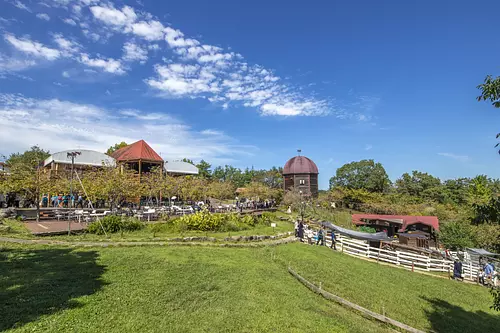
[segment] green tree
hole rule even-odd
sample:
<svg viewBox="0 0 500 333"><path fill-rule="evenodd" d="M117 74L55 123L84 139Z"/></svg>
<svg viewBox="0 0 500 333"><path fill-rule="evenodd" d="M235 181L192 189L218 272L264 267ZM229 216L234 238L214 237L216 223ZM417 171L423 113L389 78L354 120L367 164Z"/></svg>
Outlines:
<svg viewBox="0 0 500 333"><path fill-rule="evenodd" d="M9 157L5 162L9 167L11 167L18 163L22 163L27 165L31 165L33 168L35 167L49 157L50 155L49 151L46 151L37 146L32 146L31 148L23 153L12 153Z"/></svg>
<svg viewBox="0 0 500 333"><path fill-rule="evenodd" d="M10 174L3 179L2 184L3 190L7 193L16 193L21 195L27 203L34 204L36 208L37 221L39 222L41 193L47 192L52 183L49 178L48 173L44 173L42 169L42 163L50 154L37 146L33 146L30 150L20 153L11 154L6 162L10 169Z"/></svg>
<svg viewBox="0 0 500 333"><path fill-rule="evenodd" d="M477 97L477 101L490 101L495 108L500 108L500 77L493 78L491 75L487 75L483 83L476 87L481 91L481 95ZM500 133L497 133L496 137L497 139L500 137ZM499 147L500 143L496 143L495 147Z"/></svg>
<svg viewBox="0 0 500 333"><path fill-rule="evenodd" d="M202 159L196 166L198 169L199 171L199 175L201 178L210 179L212 174L210 169L212 165Z"/></svg>
<svg viewBox="0 0 500 333"><path fill-rule="evenodd" d="M385 170L381 163L376 163L371 159L369 160L360 160L362 161L348 163L337 169L335 176L330 179L330 189L337 187L343 187L351 189L364 189L371 192L384 192L388 190L391 185L391 183Z"/></svg>
<svg viewBox="0 0 500 333"><path fill-rule="evenodd" d="M184 162L194 165L196 164L192 161L193 160L186 158L184 158L180 161Z"/></svg>
<svg viewBox="0 0 500 333"><path fill-rule="evenodd" d="M453 250L460 250L464 249L468 247L473 247L475 243L474 231L471 225L467 223L463 222L449 222L441 225L439 236L439 241L447 248Z"/></svg>
<svg viewBox="0 0 500 333"><path fill-rule="evenodd" d="M128 144L127 143L122 141L122 142L116 144L112 146L110 146L106 152L107 155L111 155L113 153L117 150L124 147L128 146Z"/></svg>
<svg viewBox="0 0 500 333"><path fill-rule="evenodd" d="M399 193L422 197L426 197L432 199L436 199L435 197L439 196L439 188L441 185L440 179L433 176L427 173L421 172L414 170L411 175L404 173L401 178L397 179L395 184L396 188Z"/></svg>

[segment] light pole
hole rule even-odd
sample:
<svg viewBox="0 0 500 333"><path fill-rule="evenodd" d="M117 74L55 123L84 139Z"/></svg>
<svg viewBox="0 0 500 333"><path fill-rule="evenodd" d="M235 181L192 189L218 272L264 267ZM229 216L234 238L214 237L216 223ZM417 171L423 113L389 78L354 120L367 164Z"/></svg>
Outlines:
<svg viewBox="0 0 500 333"><path fill-rule="evenodd" d="M70 187L70 201L73 197L73 181L74 165L75 157L82 154L80 153L82 152L74 151L72 152L68 152L67 154L67 158L71 158L71 168ZM71 201L73 203L74 201L75 200Z"/></svg>

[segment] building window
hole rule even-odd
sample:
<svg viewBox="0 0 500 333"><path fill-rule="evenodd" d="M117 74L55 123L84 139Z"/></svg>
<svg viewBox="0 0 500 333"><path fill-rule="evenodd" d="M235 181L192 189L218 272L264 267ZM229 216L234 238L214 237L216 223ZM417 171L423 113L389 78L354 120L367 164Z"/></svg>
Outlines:
<svg viewBox="0 0 500 333"><path fill-rule="evenodd" d="M305 185L305 180L304 179L300 179L299 182L300 185Z"/></svg>

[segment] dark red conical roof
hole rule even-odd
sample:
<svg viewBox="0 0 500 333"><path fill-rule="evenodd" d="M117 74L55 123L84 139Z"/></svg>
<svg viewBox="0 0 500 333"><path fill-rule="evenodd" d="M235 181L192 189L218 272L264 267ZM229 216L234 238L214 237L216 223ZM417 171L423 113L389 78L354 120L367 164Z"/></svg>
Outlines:
<svg viewBox="0 0 500 333"><path fill-rule="evenodd" d="M283 175L290 174L319 174L318 169L315 163L310 159L304 156L296 156L287 161L283 169Z"/></svg>
<svg viewBox="0 0 500 333"><path fill-rule="evenodd" d="M143 140L141 140L136 142L125 147L119 149L112 153L111 156L120 162L130 161L137 160L154 161L163 162L163 159Z"/></svg>

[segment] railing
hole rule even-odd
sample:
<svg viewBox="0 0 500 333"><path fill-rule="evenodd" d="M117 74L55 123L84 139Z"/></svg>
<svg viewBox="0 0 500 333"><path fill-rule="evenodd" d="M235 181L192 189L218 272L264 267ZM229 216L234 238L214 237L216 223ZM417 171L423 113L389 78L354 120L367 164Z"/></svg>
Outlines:
<svg viewBox="0 0 500 333"><path fill-rule="evenodd" d="M413 271L442 272L453 273L454 261L447 259L439 259L404 251L396 250L389 250L370 246L367 242L343 236L336 232L336 250L350 255L370 259L402 267ZM479 271L479 266L472 262L465 262L463 265L463 278L470 281L476 281ZM326 245L331 247L331 237L329 233L325 240Z"/></svg>

